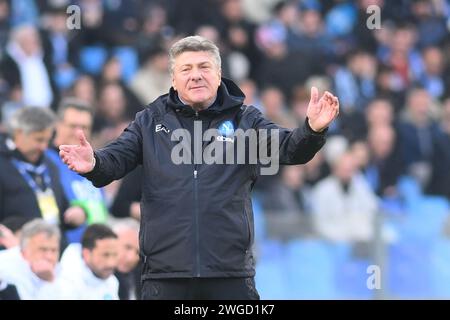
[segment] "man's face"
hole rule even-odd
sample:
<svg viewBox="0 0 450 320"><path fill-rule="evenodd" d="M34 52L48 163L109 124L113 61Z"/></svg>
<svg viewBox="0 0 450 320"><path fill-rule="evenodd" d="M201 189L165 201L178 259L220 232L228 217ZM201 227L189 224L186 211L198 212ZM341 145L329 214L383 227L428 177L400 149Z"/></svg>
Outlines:
<svg viewBox="0 0 450 320"><path fill-rule="evenodd" d="M36 162L47 148L53 132L53 128L48 128L44 130L28 133L28 134L21 130L16 130L14 134L14 141L18 149L25 157L28 161L32 162Z"/></svg>
<svg viewBox="0 0 450 320"><path fill-rule="evenodd" d="M84 248L83 251L83 258L86 263L91 270L97 277L102 279L106 279L113 274L118 264L118 240L114 238L105 238L107 239L96 240L96 246L91 250Z"/></svg>
<svg viewBox="0 0 450 320"><path fill-rule="evenodd" d="M123 273L127 273L133 270L136 266L139 261L139 247L138 232L134 230L130 229L125 229L117 232L119 241L119 260L117 269Z"/></svg>
<svg viewBox="0 0 450 320"><path fill-rule="evenodd" d="M73 108L69 108L65 111L63 119L58 122L57 127L56 133L55 142L59 144L78 144L79 142L76 136L76 132L77 128L82 129L87 139L89 140L91 132L92 124L92 117L90 113L86 111L81 111Z"/></svg>
<svg viewBox="0 0 450 320"><path fill-rule="evenodd" d="M59 241L58 237L54 236L49 236L45 233L39 233L29 239L24 248L22 248L22 254L25 260L32 266L38 264L42 265L43 264L49 265L53 270L56 266L59 258Z"/></svg>
<svg viewBox="0 0 450 320"><path fill-rule="evenodd" d="M175 58L172 79L172 84L182 101L193 107L197 107L202 108L207 107L213 103L216 96L218 87L220 86L221 78L221 73L220 66L216 65L211 54L205 51L193 52L188 51L182 53Z"/></svg>

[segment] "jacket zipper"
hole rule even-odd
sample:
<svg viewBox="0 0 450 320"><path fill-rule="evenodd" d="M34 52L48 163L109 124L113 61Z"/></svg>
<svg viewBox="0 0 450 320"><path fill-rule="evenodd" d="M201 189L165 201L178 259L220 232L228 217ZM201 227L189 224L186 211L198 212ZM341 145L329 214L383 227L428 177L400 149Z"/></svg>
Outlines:
<svg viewBox="0 0 450 320"><path fill-rule="evenodd" d="M194 205L195 219L196 239L195 238L196 244L196 277L200 277L200 257L199 236L199 218L198 197L198 180L197 178L198 172L195 165L194 170Z"/></svg>
<svg viewBox="0 0 450 320"><path fill-rule="evenodd" d="M197 177L198 173L197 168L197 164L194 164L194 170L193 174L194 178L194 209L195 215L196 243L196 277L200 277L200 262L199 231L199 218L198 197L198 181ZM200 118L199 117L198 111L196 111L195 114L196 119Z"/></svg>

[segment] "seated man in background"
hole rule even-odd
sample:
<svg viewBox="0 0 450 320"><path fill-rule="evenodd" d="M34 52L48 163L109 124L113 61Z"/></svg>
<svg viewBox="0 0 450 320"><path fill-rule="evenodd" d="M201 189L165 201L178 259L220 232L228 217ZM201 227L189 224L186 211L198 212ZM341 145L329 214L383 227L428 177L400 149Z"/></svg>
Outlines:
<svg viewBox="0 0 450 320"><path fill-rule="evenodd" d="M105 199L102 189L95 188L90 181L71 170L63 163L59 156L58 146L64 144L69 144L76 143L76 137L75 132L78 128L82 130L86 136L90 137L93 122L94 112L92 107L77 99L73 98L66 98L60 104L58 109L55 136L52 143L45 153L52 163L57 166L64 195L73 207L83 211L86 216L86 220L87 224L98 223L105 223L108 213L106 206ZM83 224L79 228L67 231L66 235L69 242L80 242L81 237L87 225Z"/></svg>
<svg viewBox="0 0 450 320"><path fill-rule="evenodd" d="M27 300L32 299L62 299L62 289L57 270L57 265L59 257L60 232L58 227L41 219L36 219L26 223L22 230L20 240L20 246L5 250L0 253L0 279L15 286L21 299Z"/></svg>
<svg viewBox="0 0 450 320"><path fill-rule="evenodd" d="M82 238L81 245L77 243L70 244L64 252L61 261L61 272L64 284L66 294L65 299L88 300L117 300L119 284L114 272L118 264L118 256L119 248L118 237L108 226L100 224L91 224L85 231Z"/></svg>
<svg viewBox="0 0 450 320"><path fill-rule="evenodd" d="M90 138L93 121L93 108L81 101L73 98L65 98L58 107L56 128L53 143L46 152L46 154L58 168L65 195L71 204L81 207L86 214L88 223L105 223L107 216L107 211L104 197L101 189L95 188L90 181L71 170L63 163L59 156L59 146L65 144L70 144L77 143L77 139L75 133L78 128L82 129L85 135Z"/></svg>
<svg viewBox="0 0 450 320"><path fill-rule="evenodd" d="M42 218L47 222L62 226L64 231L84 223L86 217L83 210L77 206L70 207L63 192L57 168L48 160L44 153L47 148L53 132L55 116L48 108L28 107L19 110L13 115L9 124L10 128L9 138L0 147L0 221L13 216L20 216L30 218Z"/></svg>
<svg viewBox="0 0 450 320"><path fill-rule="evenodd" d="M142 267L139 263L139 223L133 218L119 219L113 226L113 230L117 234L119 243L119 256L117 268L115 275L119 281L119 296L120 300L135 300L140 298L140 276Z"/></svg>

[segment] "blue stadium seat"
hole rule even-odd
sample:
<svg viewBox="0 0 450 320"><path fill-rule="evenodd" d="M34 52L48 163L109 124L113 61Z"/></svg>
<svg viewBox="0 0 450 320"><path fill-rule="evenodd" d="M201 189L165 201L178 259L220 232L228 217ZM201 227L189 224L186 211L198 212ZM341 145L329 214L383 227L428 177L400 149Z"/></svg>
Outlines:
<svg viewBox="0 0 450 320"><path fill-rule="evenodd" d="M294 299L331 299L336 298L335 273L335 263L334 258L328 243L318 240L295 240L287 244L286 251L286 269L289 280L289 298Z"/></svg>
<svg viewBox="0 0 450 320"><path fill-rule="evenodd" d="M433 245L431 251L431 279L434 296L433 298L446 299L450 299L450 239L446 238L439 238Z"/></svg>
<svg viewBox="0 0 450 320"><path fill-rule="evenodd" d="M276 259L265 259L259 261L256 266L256 275L255 280L257 289L261 298L267 300L273 299L275 300L284 299L288 299L288 294L287 279L285 278L286 270L285 266L283 264L282 260Z"/></svg>
<svg viewBox="0 0 450 320"><path fill-rule="evenodd" d="M444 198L427 196L416 202L415 206L409 208L405 217L405 219L401 225L399 225L400 237L405 240L413 238L432 240L439 238L442 233L445 221L447 218L450 211L448 201Z"/></svg>
<svg viewBox="0 0 450 320"><path fill-rule="evenodd" d="M121 65L122 69L122 78L124 82L129 83L137 71L139 66L138 55L135 49L131 47L118 47L114 49L114 55L119 61Z"/></svg>
<svg viewBox="0 0 450 320"><path fill-rule="evenodd" d="M336 281L339 298L344 299L372 299L374 296L374 291L369 289L367 285L367 281L370 275L367 272L368 268L372 263L365 259L348 259L342 263L337 265L336 272Z"/></svg>
<svg viewBox="0 0 450 320"><path fill-rule="evenodd" d="M257 247L258 249L258 260L272 260L276 259L279 260L283 259L285 254L284 251L284 247L281 241L273 239L266 239L260 242L259 242Z"/></svg>
<svg viewBox="0 0 450 320"><path fill-rule="evenodd" d="M430 248L430 243L426 241L422 241L411 239L407 241L397 243L388 248L388 260L387 281L390 298L410 298L414 299L429 298L433 296L431 281Z"/></svg>
<svg viewBox="0 0 450 320"><path fill-rule="evenodd" d="M108 55L107 51L104 47L100 46L88 46L80 49L80 60L81 68L86 72L95 75L99 74L102 69L104 64L106 61Z"/></svg>
<svg viewBox="0 0 450 320"><path fill-rule="evenodd" d="M420 199L422 196L422 190L417 180L412 177L408 176L404 176L399 179L399 180L397 184L397 189L400 194L400 196L404 198L407 201L415 200L416 199Z"/></svg>
<svg viewBox="0 0 450 320"><path fill-rule="evenodd" d="M254 219L255 237L255 242L258 243L262 242L267 236L266 227L266 222L264 214L263 209L260 202L257 198L258 197L252 197L252 203Z"/></svg>

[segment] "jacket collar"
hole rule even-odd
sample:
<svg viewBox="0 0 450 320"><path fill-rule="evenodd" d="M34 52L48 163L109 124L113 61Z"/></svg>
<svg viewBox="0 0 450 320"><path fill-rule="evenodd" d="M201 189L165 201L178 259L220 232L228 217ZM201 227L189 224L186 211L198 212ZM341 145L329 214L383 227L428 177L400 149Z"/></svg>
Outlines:
<svg viewBox="0 0 450 320"><path fill-rule="evenodd" d="M200 114L209 115L216 115L237 107L241 107L245 98L244 94L234 82L226 78L222 78L221 84L218 89L217 96L215 102L211 106L206 109L199 112ZM179 98L177 93L172 87L169 92L167 100L168 107L176 111L182 115L187 116L191 116L195 115L195 110L191 106L183 104Z"/></svg>

